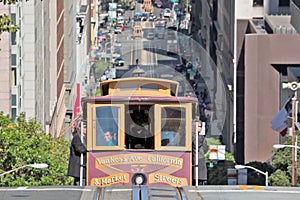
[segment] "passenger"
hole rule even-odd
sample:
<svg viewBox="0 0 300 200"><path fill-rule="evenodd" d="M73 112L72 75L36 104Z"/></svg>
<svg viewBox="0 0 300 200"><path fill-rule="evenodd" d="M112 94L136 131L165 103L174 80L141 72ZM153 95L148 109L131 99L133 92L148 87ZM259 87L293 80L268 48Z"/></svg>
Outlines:
<svg viewBox="0 0 300 200"><path fill-rule="evenodd" d="M74 127L72 131L73 138L72 139L70 149L70 155L69 160L68 171L67 175L73 177L74 179L73 185L80 186L80 166L81 154L83 154L83 177L83 181L82 185L85 185L86 171L86 154L87 150L85 145L84 143L85 139L85 135L84 134L83 141L82 143L81 138L78 130ZM86 134L86 126L84 126L83 133Z"/></svg>
<svg viewBox="0 0 300 200"><path fill-rule="evenodd" d="M199 186L200 185L204 185L206 183L207 179L207 169L205 159L205 154L208 150L209 149L205 139L204 135L200 135L200 134L202 130L202 123L201 120L198 124L198 129L196 132L198 133L193 134L193 142L192 140L193 148L193 164L195 164L195 154L198 153L198 180L195 180L195 171L193 171L193 182L198 181ZM196 152L196 145L195 147L196 141L195 143L196 138L196 134L198 134L198 152Z"/></svg>
<svg viewBox="0 0 300 200"><path fill-rule="evenodd" d="M104 138L106 142L106 145L109 146L115 146L115 143L113 141L113 136L110 131L106 131L104 134Z"/></svg>

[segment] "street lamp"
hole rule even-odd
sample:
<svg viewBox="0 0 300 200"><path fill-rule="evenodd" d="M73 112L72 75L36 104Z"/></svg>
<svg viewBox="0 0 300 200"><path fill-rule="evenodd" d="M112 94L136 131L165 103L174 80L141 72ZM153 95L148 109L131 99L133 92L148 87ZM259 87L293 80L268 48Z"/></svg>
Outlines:
<svg viewBox="0 0 300 200"><path fill-rule="evenodd" d="M241 165L235 165L236 170L237 169L241 169L246 168L252 169L264 175L265 175L265 186L268 186L268 172L266 172L268 171L264 172L258 169L251 166Z"/></svg>
<svg viewBox="0 0 300 200"><path fill-rule="evenodd" d="M279 144L275 144L274 146L273 144L273 148L278 149L288 147L299 149L300 149L300 146L288 145Z"/></svg>
<svg viewBox="0 0 300 200"><path fill-rule="evenodd" d="M24 165L19 167L5 172L1 174L0 173L0 177L5 175L16 171L27 167L31 167L39 169L42 169L40 170L47 168L48 166L48 164L42 163L38 164L34 163L36 164L30 164Z"/></svg>

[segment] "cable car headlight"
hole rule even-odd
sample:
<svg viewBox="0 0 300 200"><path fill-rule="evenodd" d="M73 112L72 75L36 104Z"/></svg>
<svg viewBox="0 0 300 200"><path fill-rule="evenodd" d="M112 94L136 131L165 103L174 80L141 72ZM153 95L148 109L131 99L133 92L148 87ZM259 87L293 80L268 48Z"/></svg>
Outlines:
<svg viewBox="0 0 300 200"><path fill-rule="evenodd" d="M135 185L145 185L146 183L146 176L142 173L137 173L133 175L132 179L132 183Z"/></svg>

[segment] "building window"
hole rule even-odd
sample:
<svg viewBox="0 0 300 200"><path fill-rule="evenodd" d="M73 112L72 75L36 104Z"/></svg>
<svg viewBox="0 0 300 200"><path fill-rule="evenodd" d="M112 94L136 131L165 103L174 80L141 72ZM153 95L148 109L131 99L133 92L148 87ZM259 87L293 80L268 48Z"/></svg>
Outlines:
<svg viewBox="0 0 300 200"><path fill-rule="evenodd" d="M16 33L12 32L11 35L11 43L12 45L16 45Z"/></svg>
<svg viewBox="0 0 300 200"><path fill-rule="evenodd" d="M253 0L253 6L263 6L263 0Z"/></svg>
<svg viewBox="0 0 300 200"><path fill-rule="evenodd" d="M12 97L12 106L16 106L17 103L16 102L17 98L16 100L16 95L12 94L11 99Z"/></svg>
<svg viewBox="0 0 300 200"><path fill-rule="evenodd" d="M11 84L12 86L16 86L17 84L17 71L16 67L12 67L11 71L12 69L11 77L12 75L11 80Z"/></svg>
<svg viewBox="0 0 300 200"><path fill-rule="evenodd" d="M11 116L14 122L16 120L17 114L17 109L16 108L12 108L11 111Z"/></svg>
<svg viewBox="0 0 300 200"><path fill-rule="evenodd" d="M289 7L290 5L290 0L279 0L279 7Z"/></svg>
<svg viewBox="0 0 300 200"><path fill-rule="evenodd" d="M11 19L14 24L16 24L16 14L15 13L11 13Z"/></svg>
<svg viewBox="0 0 300 200"><path fill-rule="evenodd" d="M11 57L11 65L15 66L16 64L16 54L12 54Z"/></svg>

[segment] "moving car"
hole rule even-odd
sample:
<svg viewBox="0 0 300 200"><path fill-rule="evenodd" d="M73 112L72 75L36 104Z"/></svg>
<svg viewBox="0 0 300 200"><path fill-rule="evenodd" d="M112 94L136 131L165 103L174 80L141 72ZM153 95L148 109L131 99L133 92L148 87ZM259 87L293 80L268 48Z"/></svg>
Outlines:
<svg viewBox="0 0 300 200"><path fill-rule="evenodd" d="M168 8L164 9L163 17L164 16L166 18L170 18L171 14L171 10Z"/></svg>
<svg viewBox="0 0 300 200"><path fill-rule="evenodd" d="M122 33L123 30L124 32L124 26L117 26L114 31L116 35L117 34Z"/></svg>
<svg viewBox="0 0 300 200"><path fill-rule="evenodd" d="M123 59L124 58L119 57L117 58L115 58L113 62L114 65L119 66L124 66L125 62Z"/></svg>
<svg viewBox="0 0 300 200"><path fill-rule="evenodd" d="M185 68L183 64L176 64L174 67L175 70L181 73L184 72Z"/></svg>

